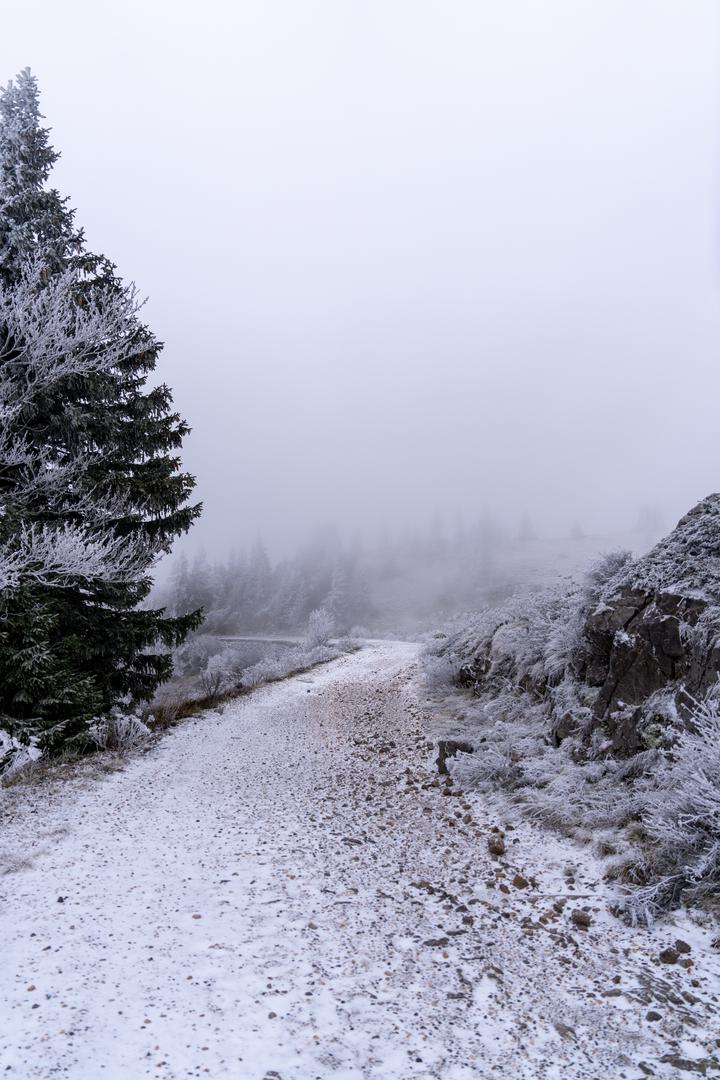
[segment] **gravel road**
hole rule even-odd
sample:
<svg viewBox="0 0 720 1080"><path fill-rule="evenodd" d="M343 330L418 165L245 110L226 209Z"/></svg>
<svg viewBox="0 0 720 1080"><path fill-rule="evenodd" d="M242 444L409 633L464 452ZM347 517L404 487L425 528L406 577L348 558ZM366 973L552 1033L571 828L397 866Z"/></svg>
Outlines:
<svg viewBox="0 0 720 1080"><path fill-rule="evenodd" d="M0 1070L12 1078L140 1078L231 1077L235 1080L408 1080L412 1078L630 1078L715 1073L719 964L706 933L683 917L650 933L625 927L610 915L600 866L586 850L542 832L437 776L431 739L433 724L417 673L417 646L383 641L293 680L268 687L182 725L116 771L101 775L95 763L38 784L10 787L0 794L2 874L0 881ZM658 954L680 937L691 947L674 965L660 962ZM492 856L487 846L502 830L505 854Z"/></svg>

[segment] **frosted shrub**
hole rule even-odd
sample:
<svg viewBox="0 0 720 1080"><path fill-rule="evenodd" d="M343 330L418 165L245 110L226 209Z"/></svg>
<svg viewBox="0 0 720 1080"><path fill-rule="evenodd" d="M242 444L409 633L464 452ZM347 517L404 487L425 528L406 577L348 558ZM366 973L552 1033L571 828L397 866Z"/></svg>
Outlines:
<svg viewBox="0 0 720 1080"><path fill-rule="evenodd" d="M695 898L718 891L720 884L720 708L716 694L704 702L694 704L687 727L680 731L674 746L663 754L663 763L653 776L652 787L647 793L643 824L649 842L644 859L637 863L636 874L652 882L640 888L625 901L625 908L634 919L650 921L658 911L674 906L684 894Z"/></svg>
<svg viewBox="0 0 720 1080"><path fill-rule="evenodd" d="M326 645L318 645L309 649L301 647L295 651L294 657L297 669L313 666L317 664L326 662L336 658L340 655L340 649L334 646Z"/></svg>
<svg viewBox="0 0 720 1080"><path fill-rule="evenodd" d="M360 642L352 633L335 640L339 652L354 652L361 648Z"/></svg>
<svg viewBox="0 0 720 1080"><path fill-rule="evenodd" d="M205 669L200 676L200 685L205 697L216 697L226 692L239 682L241 673L239 656L238 651L226 646L222 651L210 656L206 663Z"/></svg>
<svg viewBox="0 0 720 1080"><path fill-rule="evenodd" d="M305 644L310 648L322 645L326 645L329 641L334 629L334 621L332 615L324 608L320 608L313 611L309 616L305 636Z"/></svg>
<svg viewBox="0 0 720 1080"><path fill-rule="evenodd" d="M436 655L430 651L424 658L423 668L426 684L429 690L433 691L444 690L451 687L456 677L458 665L457 658L452 654Z"/></svg>
<svg viewBox="0 0 720 1080"><path fill-rule="evenodd" d="M115 751L121 753L126 753L140 746L150 735L150 729L136 716L115 710L112 714L105 718L98 719L90 730L93 741L98 749Z"/></svg>
<svg viewBox="0 0 720 1080"><path fill-rule="evenodd" d="M201 672L199 679L199 685L204 696L211 698L219 696L227 680L227 671L222 654L217 654L208 658L207 664L205 670Z"/></svg>
<svg viewBox="0 0 720 1080"><path fill-rule="evenodd" d="M585 574L586 592L588 599L596 601L607 584L624 568L632 561L632 553L624 548L598 556L591 564Z"/></svg>
<svg viewBox="0 0 720 1080"><path fill-rule="evenodd" d="M285 677L337 658L343 650L338 647L325 645L316 645L312 647L302 645L288 650L276 657L267 657L242 671L241 680L243 687L250 689Z"/></svg>
<svg viewBox="0 0 720 1080"><path fill-rule="evenodd" d="M242 685L247 688L253 688L282 677L292 670L292 662L288 658L294 655L295 650L291 650L282 657L267 657L248 668L244 669L241 675Z"/></svg>

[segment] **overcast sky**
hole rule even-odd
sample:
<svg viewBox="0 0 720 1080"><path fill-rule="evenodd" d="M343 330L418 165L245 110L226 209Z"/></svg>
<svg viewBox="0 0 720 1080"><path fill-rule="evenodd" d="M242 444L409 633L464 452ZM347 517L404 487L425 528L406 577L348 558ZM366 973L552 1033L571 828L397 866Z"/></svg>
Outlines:
<svg viewBox="0 0 720 1080"><path fill-rule="evenodd" d="M644 502L659 502L670 521L720 484L720 261L718 256L719 6L712 0L213 0L193 4L167 0L37 0L3 7L0 49L2 82L27 65L39 76L44 111L62 156L54 181L72 200L92 248L106 252L150 299L146 318L166 344L160 371L194 430L183 454L207 507L196 538L212 548L265 535L273 546L291 543L321 521L371 529L491 507L511 525L527 509L540 532L563 531L577 518L590 530L625 526Z"/></svg>

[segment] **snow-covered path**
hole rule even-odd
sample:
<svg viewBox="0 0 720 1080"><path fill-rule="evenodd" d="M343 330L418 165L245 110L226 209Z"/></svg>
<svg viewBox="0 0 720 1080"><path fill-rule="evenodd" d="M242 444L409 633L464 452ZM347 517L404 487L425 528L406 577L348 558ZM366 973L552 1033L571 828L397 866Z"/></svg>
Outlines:
<svg viewBox="0 0 720 1080"><path fill-rule="evenodd" d="M552 1078L678 1076L687 1067L712 1074L718 964L704 933L665 927L650 934L625 928L604 911L604 889L593 859L518 822L506 831L507 856L494 860L486 849L489 830L501 822L478 797L438 783L415 668L416 646L382 642L295 680L274 685L182 726L118 772L3 792L0 1001L0 1071L21 1078L231 1077L240 1080L339 1078ZM660 964L657 953L680 935L689 940L694 967ZM571 914L585 907L592 921L589 930L574 925Z"/></svg>

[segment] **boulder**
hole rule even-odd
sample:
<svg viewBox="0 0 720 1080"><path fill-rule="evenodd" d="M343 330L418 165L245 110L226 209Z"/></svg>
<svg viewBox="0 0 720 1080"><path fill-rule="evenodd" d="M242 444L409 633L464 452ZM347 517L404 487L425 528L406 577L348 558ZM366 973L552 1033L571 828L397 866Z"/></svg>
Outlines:
<svg viewBox="0 0 720 1080"><path fill-rule="evenodd" d="M459 753L473 754L474 750L473 745L467 742L453 739L446 739L438 741L438 756L435 761L440 775L449 775L446 762L449 757L454 757Z"/></svg>
<svg viewBox="0 0 720 1080"><path fill-rule="evenodd" d="M700 698L717 679L720 666L720 494L708 496L683 517L673 532L643 557L626 565L607 585L594 609L587 616L584 628L587 649L582 678L597 690L594 706L594 718L605 725L616 753L631 754L647 745L643 730L652 720L652 698L662 690L682 715L693 699Z"/></svg>

